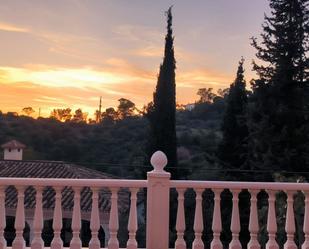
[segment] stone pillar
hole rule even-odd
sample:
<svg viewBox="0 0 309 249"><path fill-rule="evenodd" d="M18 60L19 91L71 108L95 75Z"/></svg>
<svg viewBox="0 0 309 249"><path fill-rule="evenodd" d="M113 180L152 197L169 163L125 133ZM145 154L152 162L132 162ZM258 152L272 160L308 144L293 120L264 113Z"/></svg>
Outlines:
<svg viewBox="0 0 309 249"><path fill-rule="evenodd" d="M169 239L169 213L170 183L170 173L164 171L164 168L167 164L167 158L165 154L160 151L156 151L151 158L151 163L155 170L147 173L148 186L147 187L147 204L146 241L147 249L168 249Z"/></svg>

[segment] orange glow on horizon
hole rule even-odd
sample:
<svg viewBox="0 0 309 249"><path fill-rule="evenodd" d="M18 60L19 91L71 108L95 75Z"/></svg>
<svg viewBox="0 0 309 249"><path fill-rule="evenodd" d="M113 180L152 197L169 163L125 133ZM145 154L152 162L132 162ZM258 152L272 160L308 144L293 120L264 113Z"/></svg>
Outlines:
<svg viewBox="0 0 309 249"><path fill-rule="evenodd" d="M23 107L28 106L32 106L36 111L33 116L37 118L39 107L41 110L41 116L48 117L54 108L71 108L73 111L79 108L88 113L89 117L93 117L94 112L98 107L99 96L103 96L103 108L113 107L117 107L118 103L118 99L122 97L127 98L134 102L139 109L152 100L152 95L157 81L156 72L148 72L139 70L134 68L114 59L110 62L123 64L123 68L119 69L112 68L101 69L89 67L78 68L37 65L31 65L23 67L0 67L0 97L2 101L1 111L6 112L10 111L20 113ZM177 93L177 102L181 104L192 103L197 99L196 93L198 88L205 87L213 87L215 91L220 88L224 88L230 80L227 76L218 74L204 70L195 70L176 75Z"/></svg>

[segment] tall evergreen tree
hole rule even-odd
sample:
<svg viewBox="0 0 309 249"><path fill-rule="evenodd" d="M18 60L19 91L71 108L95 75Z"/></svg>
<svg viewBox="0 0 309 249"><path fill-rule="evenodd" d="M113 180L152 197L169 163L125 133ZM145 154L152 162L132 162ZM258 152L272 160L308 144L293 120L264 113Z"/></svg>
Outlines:
<svg viewBox="0 0 309 249"><path fill-rule="evenodd" d="M165 47L163 63L160 66L160 70L155 91L153 97L153 103L149 109L148 107L148 115L150 122L151 135L150 136L150 147L149 151L150 155L156 151L159 150L163 151L167 156L168 160L168 164L166 168L171 173L173 180L178 177L176 169L177 167L177 152L176 129L176 119L175 121L176 109L175 72L176 64L174 56L174 51L173 40L174 42L172 27L172 17L171 6L166 13L167 17L167 33L165 39Z"/></svg>
<svg viewBox="0 0 309 249"><path fill-rule="evenodd" d="M253 94L249 106L249 162L252 168L267 169L293 170L299 171L305 169L304 165L308 167L308 159L306 155L308 135L305 131L305 125L307 121L305 113L305 89L308 84L308 0L270 0L271 16L265 16L265 21L263 25L262 41L260 45L255 37L252 40L252 44L257 50L256 57L263 62L260 66L254 62L253 67L260 78L252 82Z"/></svg>
<svg viewBox="0 0 309 249"><path fill-rule="evenodd" d="M236 169L243 168L246 161L247 151L247 142L248 130L246 122L247 93L246 88L246 83L244 77L244 70L243 66L244 60L242 59L239 63L235 81L230 86L229 95L228 93L226 107L223 119L222 127L222 131L223 137L221 142L218 148L218 158L221 160L225 167L232 168Z"/></svg>

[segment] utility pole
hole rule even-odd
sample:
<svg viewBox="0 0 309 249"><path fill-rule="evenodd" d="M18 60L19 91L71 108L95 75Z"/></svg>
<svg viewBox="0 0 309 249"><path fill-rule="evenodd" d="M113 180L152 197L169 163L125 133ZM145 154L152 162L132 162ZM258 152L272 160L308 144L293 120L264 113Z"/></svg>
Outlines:
<svg viewBox="0 0 309 249"><path fill-rule="evenodd" d="M96 114L96 123L97 123L101 122L102 110L102 96L100 96L99 107L99 109L97 113Z"/></svg>
<svg viewBox="0 0 309 249"><path fill-rule="evenodd" d="M102 96L100 96L99 110L99 113L101 119L101 115L102 101Z"/></svg>

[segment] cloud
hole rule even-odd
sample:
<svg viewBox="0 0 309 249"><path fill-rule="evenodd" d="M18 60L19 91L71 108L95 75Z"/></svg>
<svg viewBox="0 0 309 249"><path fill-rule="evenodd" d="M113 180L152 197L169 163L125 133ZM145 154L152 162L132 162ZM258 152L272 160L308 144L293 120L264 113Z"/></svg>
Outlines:
<svg viewBox="0 0 309 249"><path fill-rule="evenodd" d="M163 57L163 53L164 49L163 46L156 46L150 45L133 51L133 55L134 54L138 56L147 57Z"/></svg>
<svg viewBox="0 0 309 249"><path fill-rule="evenodd" d="M231 75L224 74L206 69L193 69L195 70L186 71L176 74L178 86L189 88L197 88L203 86L210 86L216 88L225 87L229 85L231 81Z"/></svg>
<svg viewBox="0 0 309 249"><path fill-rule="evenodd" d="M113 32L118 36L118 39L134 42L148 42L155 43L159 42L163 40L164 34L156 28L147 26L138 25L134 25L124 24L125 25L120 25L116 27L115 27Z"/></svg>
<svg viewBox="0 0 309 249"><path fill-rule="evenodd" d="M2 82L9 83L21 82L23 81L32 82L39 85L44 85L52 87L70 87L83 88L89 86L96 88L100 87L105 84L115 84L123 82L135 80L137 78L133 75L129 75L125 73L121 73L115 74L114 73L102 70L98 70L91 67L74 68L52 67L47 67L43 68L40 66L36 70L33 64L30 69L26 68L8 67L0 67L1 77Z"/></svg>
<svg viewBox="0 0 309 249"><path fill-rule="evenodd" d="M0 23L0 30L3 31L9 32L13 32L28 33L29 31L29 29L23 27L19 27L12 24L1 22Z"/></svg>
<svg viewBox="0 0 309 249"><path fill-rule="evenodd" d="M79 34L78 35L67 32L62 32L54 31L46 29L30 28L26 28L22 26L5 22L0 22L0 31L25 33L28 37L20 37L21 42L25 39L29 39L29 35L33 39L32 43L38 42L42 45L46 47L45 53L41 57L45 56L50 57L47 53L51 53L63 55L66 60L70 57L87 63L98 64L102 62L102 56L96 52L99 51L105 51L109 46L103 41L90 36ZM31 45L26 48L33 49Z"/></svg>
<svg viewBox="0 0 309 249"><path fill-rule="evenodd" d="M60 108L69 107L75 109L82 107L91 115L98 107L99 96L103 96L103 107L117 106L119 97L129 98L139 106L141 106L148 101L153 86L149 84L150 73L137 68L120 59L113 58L109 62L115 66L108 69L100 69L92 67L85 67L77 68L30 64L23 67L0 67L0 91L1 107L2 111L15 111L19 112L25 105L30 106L36 109L41 108L42 115L47 116L53 108ZM126 65L124 68L119 65ZM146 92L145 85L147 86Z"/></svg>
<svg viewBox="0 0 309 249"><path fill-rule="evenodd" d="M103 67L86 66L80 67L67 67L63 66L38 64L31 64L20 67L0 67L0 95L2 111L19 111L25 106L31 106L36 109L41 108L42 115L48 116L53 108L63 108L68 107L76 109L81 107L91 115L98 108L99 96L103 96L103 108L118 106L118 99L121 97L131 99L139 108L151 101L153 92L157 82L157 71L149 71L130 63L122 58L113 57L108 59ZM194 102L198 88L207 87L213 87L215 91L219 88L227 87L232 78L230 76L206 69L202 68L191 70L176 70L177 100L180 103L185 103Z"/></svg>

